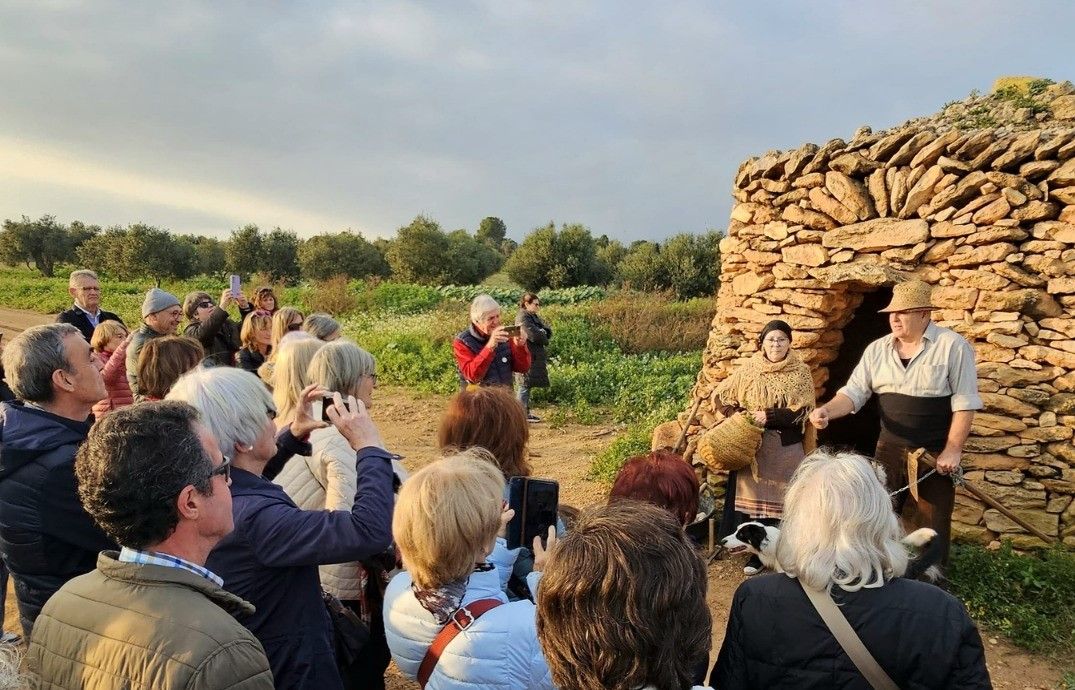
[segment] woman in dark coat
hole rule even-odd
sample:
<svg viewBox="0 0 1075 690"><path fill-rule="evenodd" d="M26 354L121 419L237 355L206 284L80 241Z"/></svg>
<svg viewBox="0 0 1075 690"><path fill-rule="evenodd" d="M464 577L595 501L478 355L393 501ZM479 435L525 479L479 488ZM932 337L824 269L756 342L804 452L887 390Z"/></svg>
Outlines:
<svg viewBox="0 0 1075 690"><path fill-rule="evenodd" d="M333 626L321 595L318 565L364 560L382 552L390 545L393 495L392 459L360 400L343 401L337 392L328 412L333 424L356 451L357 479L352 510L300 510L281 487L262 476L277 450L273 400L259 379L235 368L217 367L197 370L180 379L168 397L187 402L200 411L204 423L232 459L232 511L235 528L211 552L205 566L223 578L227 590L254 604L256 612L240 621L262 642L278 689L340 690L344 687L335 659ZM304 391L306 402L325 391L311 387ZM308 433L308 404L300 433Z"/></svg>
<svg viewBox="0 0 1075 690"><path fill-rule="evenodd" d="M862 455L817 451L806 458L798 468L786 493L784 519L775 555L784 571L745 580L734 596L724 641L709 683L718 690L754 688L816 688L867 689L871 687L810 602L805 587L832 597L871 656L899 688L991 688L980 635L960 601L934 585L904 578L909 558L901 539L902 532L884 486Z"/></svg>
<svg viewBox="0 0 1075 690"><path fill-rule="evenodd" d="M205 350L205 362L207 366L235 366L235 355L241 347L239 326L230 320L226 307L233 302L238 305L241 319L253 309L244 296L235 297L228 289L222 293L219 305L215 304L208 293L201 291L195 291L187 294L184 300L184 312L190 322L184 330L184 335L198 340Z"/></svg>
<svg viewBox="0 0 1075 690"><path fill-rule="evenodd" d="M546 348L552 334L552 328L537 315L540 307L540 299L535 293L527 292L522 297L516 323L521 326L531 354L531 363L529 371L521 375L522 381L519 391L519 397L527 412L528 422L537 422L541 419L530 412L530 388L549 387L549 381L547 365L548 359Z"/></svg>

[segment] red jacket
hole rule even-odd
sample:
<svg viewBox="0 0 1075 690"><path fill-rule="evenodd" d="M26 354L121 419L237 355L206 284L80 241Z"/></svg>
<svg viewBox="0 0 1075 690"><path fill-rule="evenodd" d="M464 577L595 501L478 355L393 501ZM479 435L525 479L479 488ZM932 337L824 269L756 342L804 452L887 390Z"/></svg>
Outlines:
<svg viewBox="0 0 1075 690"><path fill-rule="evenodd" d="M480 344L482 340L488 342L488 337L482 338L473 326L457 337L453 343L453 350L459 371L463 379L469 383L481 383L492 365L496 351ZM510 349L510 367L513 372L524 373L528 371L531 365L531 355L525 341L519 344L513 339L509 339L507 343Z"/></svg>
<svg viewBox="0 0 1075 690"><path fill-rule="evenodd" d="M111 411L134 403L134 398L126 376L126 348L129 338L125 340L113 353L103 352L94 353L105 366L102 373L108 397L93 406L92 411L96 419L101 419Z"/></svg>

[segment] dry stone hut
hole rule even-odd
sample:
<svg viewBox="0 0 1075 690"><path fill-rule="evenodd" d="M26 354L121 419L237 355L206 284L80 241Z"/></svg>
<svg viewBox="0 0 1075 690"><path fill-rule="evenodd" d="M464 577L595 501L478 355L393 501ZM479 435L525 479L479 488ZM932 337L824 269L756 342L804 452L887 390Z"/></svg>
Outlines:
<svg viewBox="0 0 1075 690"><path fill-rule="evenodd" d="M892 285L914 275L934 285L935 321L968 337L977 352L979 383L986 408L976 416L964 461L968 476L1038 528L1075 545L1075 176L1075 87L1028 79L1012 81L992 94L949 105L942 113L877 134L864 127L851 138L753 158L742 163L734 182L735 201L727 236L721 243L722 278L717 309L693 397L702 401L690 438L719 421L708 396L739 362L753 354L762 324L781 317L796 329L794 345L814 371L819 400L826 400L844 383L868 342L889 332L885 316L876 312L889 301ZM961 492L954 517L954 537L987 542L1004 536L1022 547L1041 544L1011 521ZM820 433L820 443L851 446L871 455L878 432L877 412L868 408Z"/></svg>

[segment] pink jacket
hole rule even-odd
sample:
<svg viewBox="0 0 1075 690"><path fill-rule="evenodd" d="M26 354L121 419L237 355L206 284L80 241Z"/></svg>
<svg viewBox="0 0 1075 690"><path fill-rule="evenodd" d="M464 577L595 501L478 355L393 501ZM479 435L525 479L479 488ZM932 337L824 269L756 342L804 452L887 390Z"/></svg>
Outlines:
<svg viewBox="0 0 1075 690"><path fill-rule="evenodd" d="M95 353L104 366L102 374L107 391L108 397L94 405L92 409L95 419L101 419L111 411L131 404L135 401L126 376L126 349L129 337L113 352L99 352Z"/></svg>

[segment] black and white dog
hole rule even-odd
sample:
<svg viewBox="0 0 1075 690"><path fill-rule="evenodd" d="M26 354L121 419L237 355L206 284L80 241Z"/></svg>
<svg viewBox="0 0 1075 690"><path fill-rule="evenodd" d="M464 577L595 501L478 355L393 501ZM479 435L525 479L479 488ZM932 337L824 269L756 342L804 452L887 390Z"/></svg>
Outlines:
<svg viewBox="0 0 1075 690"><path fill-rule="evenodd" d="M780 529L774 526L766 525L756 521L744 522L731 534L721 539L721 544L732 553L744 550L756 555L765 567L773 572L779 573L784 572L775 556L780 535ZM916 579L924 575L926 580L935 581L939 575L936 565L939 561L939 553L934 549L929 548L937 534L932 528L920 528L905 536L900 542L917 550L919 554L909 563L904 578Z"/></svg>

